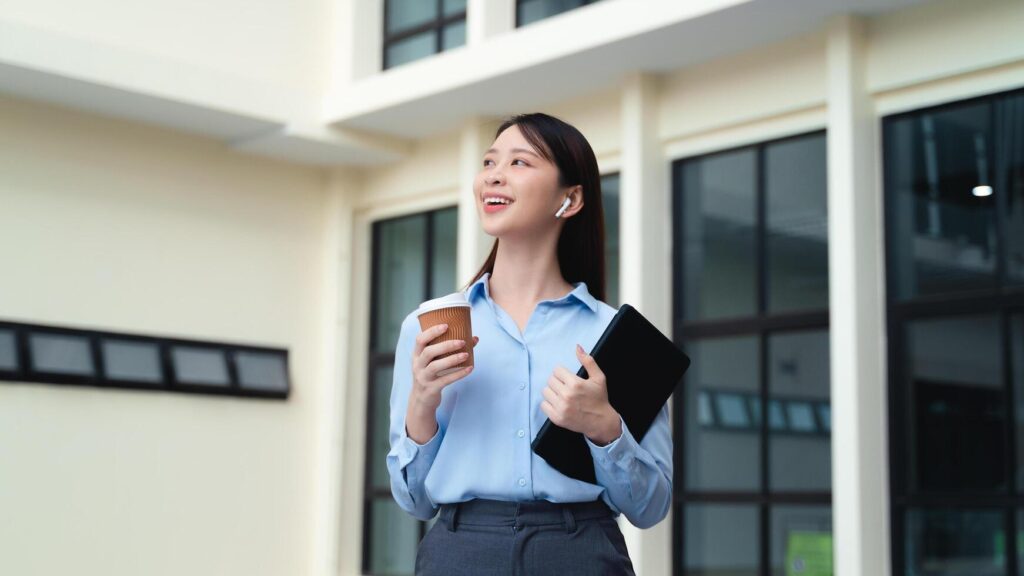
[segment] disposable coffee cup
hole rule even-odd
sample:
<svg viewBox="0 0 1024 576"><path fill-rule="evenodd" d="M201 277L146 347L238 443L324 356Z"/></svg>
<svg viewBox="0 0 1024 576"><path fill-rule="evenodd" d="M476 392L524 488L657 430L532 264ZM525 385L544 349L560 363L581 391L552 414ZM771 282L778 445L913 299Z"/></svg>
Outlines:
<svg viewBox="0 0 1024 576"><path fill-rule="evenodd" d="M438 343L453 340L464 340L466 345L462 348L436 356L435 360L464 352L468 353L468 357L463 363L438 372L436 376L442 376L474 365L472 328L471 327L471 306L462 292L456 292L445 296L423 302L417 310L417 314L421 328L423 331L440 324L448 324L448 329L438 337L428 343L428 346Z"/></svg>

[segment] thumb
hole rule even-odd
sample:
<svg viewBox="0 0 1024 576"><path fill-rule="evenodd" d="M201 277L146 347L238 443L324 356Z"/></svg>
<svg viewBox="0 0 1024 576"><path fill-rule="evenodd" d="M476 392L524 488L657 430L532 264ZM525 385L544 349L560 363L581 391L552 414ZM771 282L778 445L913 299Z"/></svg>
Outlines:
<svg viewBox="0 0 1024 576"><path fill-rule="evenodd" d="M479 338L478 336L474 336L473 339L473 343L472 341L471 347L475 347L479 340Z"/></svg>

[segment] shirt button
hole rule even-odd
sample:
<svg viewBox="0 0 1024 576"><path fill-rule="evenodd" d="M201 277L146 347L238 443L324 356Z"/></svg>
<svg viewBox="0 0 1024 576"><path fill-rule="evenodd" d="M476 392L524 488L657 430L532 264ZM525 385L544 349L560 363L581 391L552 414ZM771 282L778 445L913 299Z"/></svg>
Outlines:
<svg viewBox="0 0 1024 576"><path fill-rule="evenodd" d="M523 487L524 486L526 485L526 479L524 478L520 478L518 481L519 486Z"/></svg>
<svg viewBox="0 0 1024 576"><path fill-rule="evenodd" d="M526 384L524 383L520 383L519 385L519 389L522 390L523 390L526 388Z"/></svg>
<svg viewBox="0 0 1024 576"><path fill-rule="evenodd" d="M523 438L525 436L525 432L523 429L519 429L521 430L518 430L517 435L519 438Z"/></svg>

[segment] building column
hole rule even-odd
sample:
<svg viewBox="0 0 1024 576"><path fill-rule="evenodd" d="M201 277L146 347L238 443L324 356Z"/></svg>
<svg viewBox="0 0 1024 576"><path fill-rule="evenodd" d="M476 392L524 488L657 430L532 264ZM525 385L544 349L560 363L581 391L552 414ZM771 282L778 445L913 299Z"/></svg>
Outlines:
<svg viewBox="0 0 1024 576"><path fill-rule="evenodd" d="M320 373L315 391L317 398L314 422L315 466L313 504L312 575L333 576L344 570L339 564L342 557L342 528L341 499L344 484L342 432L345 424L346 377L350 345L349 336L353 331L351 315L353 264L353 218L352 191L348 175L342 168L329 173L325 203L321 295L323 313L321 321Z"/></svg>
<svg viewBox="0 0 1024 576"><path fill-rule="evenodd" d="M494 36L514 29L516 4L515 0L467 0L467 24L466 37L467 45L474 46Z"/></svg>
<svg viewBox="0 0 1024 576"><path fill-rule="evenodd" d="M658 76L638 72L625 80L621 97L622 139L620 183L620 300L634 307L671 339L671 199L668 174L671 165L663 155L657 132ZM671 512L666 519L650 529L641 530L623 521L622 528L636 573L646 576L667 576L671 573L672 547L672 521Z"/></svg>
<svg viewBox="0 0 1024 576"><path fill-rule="evenodd" d="M457 259L457 284L460 288L471 280L473 275L480 269L493 244L495 238L483 232L479 219L473 189L474 179L481 168L483 155L493 142L495 131L500 122L496 120L485 118L471 118L462 126L460 142L458 212Z"/></svg>
<svg viewBox="0 0 1024 576"><path fill-rule="evenodd" d="M835 568L837 576L885 576L891 573L886 388L884 265L880 147L877 123L865 78L866 45L864 20L845 15L830 22L827 33L827 96L828 196L832 434L833 519Z"/></svg>

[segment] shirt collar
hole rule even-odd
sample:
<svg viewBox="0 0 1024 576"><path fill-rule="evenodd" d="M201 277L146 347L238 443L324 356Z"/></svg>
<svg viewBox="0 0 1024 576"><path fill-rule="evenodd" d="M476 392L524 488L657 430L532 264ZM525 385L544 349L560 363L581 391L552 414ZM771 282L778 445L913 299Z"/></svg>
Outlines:
<svg viewBox="0 0 1024 576"><path fill-rule="evenodd" d="M574 283L574 289L569 293L561 298L548 302L557 303L563 302L573 299L577 300L585 305L593 312L597 312L597 301L589 292L586 283L581 281ZM487 299L491 299L489 292L489 281L490 272L486 272L467 289L467 299L471 302L479 296L481 292L485 295Z"/></svg>

